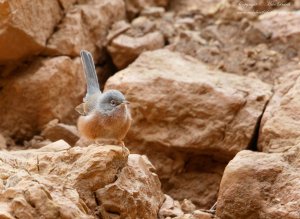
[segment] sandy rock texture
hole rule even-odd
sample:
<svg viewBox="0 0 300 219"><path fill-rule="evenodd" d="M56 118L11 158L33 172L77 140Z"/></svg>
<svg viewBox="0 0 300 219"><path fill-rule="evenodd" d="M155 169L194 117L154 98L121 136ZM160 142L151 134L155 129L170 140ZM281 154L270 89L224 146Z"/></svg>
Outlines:
<svg viewBox="0 0 300 219"><path fill-rule="evenodd" d="M79 140L80 136L79 131L78 131L76 126L72 125L68 125L63 123L58 123L60 122L56 119L49 122L42 131L41 134L42 137L49 140L53 142L61 139L65 141L72 146L74 146L77 141Z"/></svg>
<svg viewBox="0 0 300 219"><path fill-rule="evenodd" d="M245 151L239 152L235 158L229 163L224 172L220 188L216 213L218 217L223 219L232 218L266 218L279 219L283 218L290 219L295 219L300 217L300 183L299 179L300 167L300 147L297 145L283 153L272 153L270 154L258 152Z"/></svg>
<svg viewBox="0 0 300 219"><path fill-rule="evenodd" d="M157 175L154 171L155 169L146 156L142 155L132 154L128 157L128 165L124 167L118 176L118 179L113 183L108 185L103 188L96 191L96 197L101 203L100 209L101 215L105 218L114 218L116 217L132 219L139 218L157 219L158 210L164 200L164 197L161 191L161 185Z"/></svg>
<svg viewBox="0 0 300 219"><path fill-rule="evenodd" d="M49 39L47 46L47 54L54 55L60 54L61 55L67 55L73 57L79 55L81 49L85 49L89 51L93 54L95 60L97 60L103 52L103 47L107 33L112 23L125 18L125 5L123 0L106 0L104 1L86 1L82 4L78 4L68 10L66 14L58 28Z"/></svg>
<svg viewBox="0 0 300 219"><path fill-rule="evenodd" d="M261 36L265 37L265 40L270 39L270 42L276 47L287 47L297 49L299 49L299 44L300 26L299 22L300 18L300 11L282 11L276 10L260 15L258 20L253 23L253 27L254 31L256 31L261 34ZM258 38L258 40L262 38Z"/></svg>
<svg viewBox="0 0 300 219"><path fill-rule="evenodd" d="M299 96L300 88L300 71L293 71L281 77L278 84L274 89L276 90L268 105L262 118L260 130L259 139L258 145L260 150L266 152L283 152L292 147L300 142L300 138L299 136L300 132L299 113L299 106L300 100Z"/></svg>
<svg viewBox="0 0 300 219"><path fill-rule="evenodd" d="M67 122L73 121L77 116L73 107L80 103L85 90L85 82L79 58L73 60L65 56L52 58L41 58L30 64L21 70L18 74L13 74L9 77L5 78L1 82L2 89L0 95L0 118L1 122L0 127L0 131L8 135L18 138L30 137L35 133L42 130L42 127L54 118Z"/></svg>
<svg viewBox="0 0 300 219"><path fill-rule="evenodd" d="M105 89L118 89L124 92L127 98L131 103L131 109L134 120L126 139L127 144L134 151L147 154L157 169L165 191L174 198L181 200L187 197L200 207L210 207L216 198L219 185L226 161L234 157L236 153L252 145L252 139L256 132L256 125L271 94L271 87L258 80L242 77L227 73L209 70L206 65L190 57L166 50L155 50L157 51L143 53L134 63L108 80Z"/></svg>
<svg viewBox="0 0 300 219"><path fill-rule="evenodd" d="M154 6L166 7L168 4L169 0L124 0L125 2L127 15L129 19L131 19L133 18L144 9L149 7Z"/></svg>
<svg viewBox="0 0 300 219"><path fill-rule="evenodd" d="M113 206L117 208L131 209L132 212L140 212L150 216L146 218L155 218L159 208L164 199L163 194L159 191L160 183L149 162L145 157L138 155L129 155L119 147L115 146L105 146L91 145L87 147L77 147L71 148L65 141L58 141L37 150L30 150L11 152L1 152L1 197L0 201L1 205L0 214L3 218L92 218L99 217L104 218L112 213ZM126 193L126 199L130 201L125 204L120 202L120 198ZM128 183L127 178L140 183L138 184ZM118 210L114 208L113 213L117 214ZM110 196L109 203L105 197ZM141 194L137 198L135 194ZM132 218L138 218L134 214Z"/></svg>
<svg viewBox="0 0 300 219"><path fill-rule="evenodd" d="M15 62L40 53L45 47L47 40L52 33L55 27L62 17L62 12L60 7L58 1L45 1L35 0L31 1L23 0L5 0L0 3L1 18L0 21L1 26L0 41L0 63L3 64L9 62ZM43 19L40 19L42 15Z"/></svg>
<svg viewBox="0 0 300 219"><path fill-rule="evenodd" d="M132 65L109 79L106 85L107 89L115 88L122 90L132 104L132 114L135 119L127 138L130 145L151 147L153 145L164 147L172 147L202 154L207 154L217 157L232 157L239 151L246 148L250 143L258 119L271 95L271 87L258 80L241 77L226 73L209 70L206 65L190 57L166 50L155 50L157 51L143 53Z"/></svg>
<svg viewBox="0 0 300 219"><path fill-rule="evenodd" d="M112 58L114 63L118 69L122 69L126 67L136 59L142 52L162 48L164 45L164 39L162 33L155 31L157 32L152 32L140 37L135 37L129 36L125 34L122 34L113 39L107 48Z"/></svg>

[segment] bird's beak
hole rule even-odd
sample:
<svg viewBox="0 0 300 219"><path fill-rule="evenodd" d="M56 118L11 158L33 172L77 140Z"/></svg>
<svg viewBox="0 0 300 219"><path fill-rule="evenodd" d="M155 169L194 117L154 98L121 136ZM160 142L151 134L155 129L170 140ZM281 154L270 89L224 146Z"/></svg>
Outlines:
<svg viewBox="0 0 300 219"><path fill-rule="evenodd" d="M130 104L130 102L125 100L121 103L124 104Z"/></svg>

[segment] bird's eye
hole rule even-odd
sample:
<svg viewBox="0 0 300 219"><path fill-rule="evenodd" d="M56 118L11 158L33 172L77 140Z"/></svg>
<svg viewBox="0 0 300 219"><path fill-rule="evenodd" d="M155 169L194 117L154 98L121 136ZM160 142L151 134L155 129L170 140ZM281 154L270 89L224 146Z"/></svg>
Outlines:
<svg viewBox="0 0 300 219"><path fill-rule="evenodd" d="M110 102L112 106L116 106L116 101L115 100L111 100L111 102Z"/></svg>

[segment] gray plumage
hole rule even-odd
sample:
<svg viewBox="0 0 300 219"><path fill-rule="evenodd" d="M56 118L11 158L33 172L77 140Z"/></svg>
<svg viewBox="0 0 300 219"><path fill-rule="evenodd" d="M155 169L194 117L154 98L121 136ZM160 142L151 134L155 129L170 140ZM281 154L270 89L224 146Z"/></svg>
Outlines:
<svg viewBox="0 0 300 219"><path fill-rule="evenodd" d="M88 51L82 50L80 53L83 66L86 80L87 84L87 93L84 99L84 101L85 103L88 98L97 93L101 93L99 86L98 80L95 68L94 62L92 56Z"/></svg>

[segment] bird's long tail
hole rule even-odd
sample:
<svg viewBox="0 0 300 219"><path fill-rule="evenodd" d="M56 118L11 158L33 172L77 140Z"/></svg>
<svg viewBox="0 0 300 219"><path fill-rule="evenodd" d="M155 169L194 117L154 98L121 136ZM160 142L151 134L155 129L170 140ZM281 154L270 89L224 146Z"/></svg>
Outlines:
<svg viewBox="0 0 300 219"><path fill-rule="evenodd" d="M99 86L98 79L96 73L94 62L92 56L88 51L82 50L80 53L83 66L86 80L87 84L87 93L84 99L85 100L92 96L93 94L97 93L101 93Z"/></svg>

